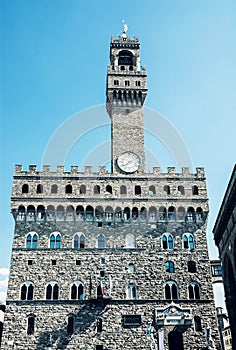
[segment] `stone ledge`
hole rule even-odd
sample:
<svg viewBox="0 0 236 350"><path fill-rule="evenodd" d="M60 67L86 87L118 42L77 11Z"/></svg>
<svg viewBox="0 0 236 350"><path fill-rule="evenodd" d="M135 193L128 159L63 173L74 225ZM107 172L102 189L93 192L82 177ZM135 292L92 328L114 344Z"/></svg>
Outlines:
<svg viewBox="0 0 236 350"><path fill-rule="evenodd" d="M86 304L116 304L114 305L121 304L126 304L130 305L135 304L145 304L150 303L154 304L154 303L158 304L163 305L163 303L167 304L171 304L171 302L178 304L184 303L185 304L208 304L213 302L213 299L201 299L197 300L189 299L180 299L176 300L160 299L120 299L104 298L100 299L92 298L91 299L81 300L43 300L45 299L37 300L23 300L25 301L19 300L6 300L6 305L31 305L29 306L42 304L47 305L53 304L57 305L72 304L74 305L77 304L81 305Z"/></svg>

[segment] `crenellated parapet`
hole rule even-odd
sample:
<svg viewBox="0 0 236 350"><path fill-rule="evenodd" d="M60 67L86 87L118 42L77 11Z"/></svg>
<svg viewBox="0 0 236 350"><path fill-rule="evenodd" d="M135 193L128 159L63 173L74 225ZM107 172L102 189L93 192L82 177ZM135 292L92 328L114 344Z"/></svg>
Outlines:
<svg viewBox="0 0 236 350"><path fill-rule="evenodd" d="M111 173L108 172L105 166L100 166L98 171L93 171L93 166L85 166L84 171L80 171L78 166L71 166L69 171L66 170L64 166L57 166L56 171L52 170L50 165L43 165L43 169L39 170L36 165L29 165L28 170L24 170L22 165L15 165L14 173L14 177L21 176L33 176L33 175L42 177L45 176L57 177L63 175L64 177L69 176L87 177L89 175L97 177L102 176L100 175L110 178L117 178L117 174ZM203 167L197 167L194 174L189 167L183 167L181 172L177 172L175 167L168 167L166 172L162 172L160 167L153 167L152 172L147 173L143 174L136 174L135 177L136 179L143 178L150 178L157 177L161 179L164 178L172 178L184 179L182 178L194 179L205 180L205 172ZM119 174L119 178L127 178L128 175L124 174Z"/></svg>
<svg viewBox="0 0 236 350"><path fill-rule="evenodd" d="M206 221L208 210L208 204L204 168L197 168L195 173L191 172L190 168L182 168L182 172L177 172L175 167L168 167L167 172L163 173L160 167L154 167L152 172L132 177L122 174L109 173L103 165L96 173L91 166L86 166L83 172L76 166L71 166L70 171L66 171L65 166L58 166L54 172L50 166L44 165L41 171L34 165L30 165L27 171L23 169L22 165L16 165L14 176L11 207L14 217L17 221L24 222L36 221L40 222L61 221L82 221L107 224L151 222L163 225L177 222L201 225Z"/></svg>

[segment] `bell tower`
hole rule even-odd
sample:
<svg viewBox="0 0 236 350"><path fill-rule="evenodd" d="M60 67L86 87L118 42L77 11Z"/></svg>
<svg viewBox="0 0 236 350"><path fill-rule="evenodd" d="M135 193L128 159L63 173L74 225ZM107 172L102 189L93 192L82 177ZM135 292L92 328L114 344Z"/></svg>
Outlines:
<svg viewBox="0 0 236 350"><path fill-rule="evenodd" d="M106 93L106 103L107 111L111 119L112 161L112 172L126 174L145 173L144 127L143 118L143 107L147 92L146 83L146 68L140 66L140 44L137 37L131 38L126 34L128 27L124 24L122 35L117 38L113 36L110 45L110 64L108 67Z"/></svg>

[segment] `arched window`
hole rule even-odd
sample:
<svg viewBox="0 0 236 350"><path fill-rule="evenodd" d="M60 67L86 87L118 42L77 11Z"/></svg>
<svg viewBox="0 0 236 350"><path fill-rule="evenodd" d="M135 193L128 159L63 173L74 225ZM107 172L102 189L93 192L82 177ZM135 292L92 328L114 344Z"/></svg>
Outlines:
<svg viewBox="0 0 236 350"><path fill-rule="evenodd" d="M77 206L76 209L76 218L78 221L82 221L84 216L84 210L83 206Z"/></svg>
<svg viewBox="0 0 236 350"><path fill-rule="evenodd" d="M74 333L75 325L75 317L73 315L69 315L71 316L68 316L67 327L67 334L72 334Z"/></svg>
<svg viewBox="0 0 236 350"><path fill-rule="evenodd" d="M33 205L29 205L27 208L27 221L34 221L35 219L35 207Z"/></svg>
<svg viewBox="0 0 236 350"><path fill-rule="evenodd" d="M106 194L110 195L111 193L112 195L112 187L109 185L106 186L106 192L105 190Z"/></svg>
<svg viewBox="0 0 236 350"><path fill-rule="evenodd" d="M195 273L196 271L196 262L194 261L188 261L188 272Z"/></svg>
<svg viewBox="0 0 236 350"><path fill-rule="evenodd" d="M120 186L120 194L124 195L127 194L127 190L125 185L121 185L123 186Z"/></svg>
<svg viewBox="0 0 236 350"><path fill-rule="evenodd" d="M73 244L73 248L77 248L75 249L79 248L79 238L78 234L76 234L74 235Z"/></svg>
<svg viewBox="0 0 236 350"><path fill-rule="evenodd" d="M85 185L81 185L80 188L80 194L86 194L86 186Z"/></svg>
<svg viewBox="0 0 236 350"><path fill-rule="evenodd" d="M141 186L137 185L135 187L135 195L141 195Z"/></svg>
<svg viewBox="0 0 236 350"><path fill-rule="evenodd" d="M32 238L31 234L28 234L26 240L26 248L31 248L32 246Z"/></svg>
<svg viewBox="0 0 236 350"><path fill-rule="evenodd" d="M53 287L53 300L58 300L59 294L59 287L56 283Z"/></svg>
<svg viewBox="0 0 236 350"><path fill-rule="evenodd" d="M50 237L50 248L61 248L61 238L60 233L59 233L55 232L57 233L52 233Z"/></svg>
<svg viewBox="0 0 236 350"><path fill-rule="evenodd" d="M121 101L122 99L122 93L120 89L118 92L118 101ZM122 67L121 66L121 68L122 68Z"/></svg>
<svg viewBox="0 0 236 350"><path fill-rule="evenodd" d="M72 205L68 205L70 206L67 206L66 211L66 220L69 221L73 221L74 219L74 207Z"/></svg>
<svg viewBox="0 0 236 350"><path fill-rule="evenodd" d="M27 334L30 335L34 334L35 322L35 316L29 316L27 320Z"/></svg>
<svg viewBox="0 0 236 350"><path fill-rule="evenodd" d="M194 238L191 234L189 237L189 247L190 249L194 249L195 247Z"/></svg>
<svg viewBox="0 0 236 350"><path fill-rule="evenodd" d="M130 273L134 273L135 271L135 267L133 263L130 263L128 267L129 274Z"/></svg>
<svg viewBox="0 0 236 350"><path fill-rule="evenodd" d="M115 210L115 221L116 221L120 222L122 218L122 211L120 207L116 207Z"/></svg>
<svg viewBox="0 0 236 350"><path fill-rule="evenodd" d="M32 244L32 248L35 248L33 249L37 248L38 238L37 234L35 234L33 235Z"/></svg>
<svg viewBox="0 0 236 350"><path fill-rule="evenodd" d="M60 234L57 234L56 237L56 248L60 248L61 246L61 238Z"/></svg>
<svg viewBox="0 0 236 350"><path fill-rule="evenodd" d="M157 218L157 211L155 207L150 207L149 210L149 221L155 222Z"/></svg>
<svg viewBox="0 0 236 350"><path fill-rule="evenodd" d="M177 216L179 221L184 221L185 219L185 208L181 206L181 207L178 208L178 212Z"/></svg>
<svg viewBox="0 0 236 350"><path fill-rule="evenodd" d="M23 184L22 189L22 194L27 193L29 193L29 188L28 184Z"/></svg>
<svg viewBox="0 0 236 350"><path fill-rule="evenodd" d="M127 221L130 219L130 210L127 206L125 209L124 207L124 220Z"/></svg>
<svg viewBox="0 0 236 350"><path fill-rule="evenodd" d="M175 272L174 263L175 262L170 261L166 261L165 266L165 271L170 273L174 273Z"/></svg>
<svg viewBox="0 0 236 350"><path fill-rule="evenodd" d="M113 218L113 208L111 206L107 206L105 209L105 219L107 222L111 222Z"/></svg>
<svg viewBox="0 0 236 350"><path fill-rule="evenodd" d="M168 236L164 235L162 237L162 247L163 249L167 249L168 248L167 237Z"/></svg>
<svg viewBox="0 0 236 350"><path fill-rule="evenodd" d="M97 237L98 249L104 249L105 247L105 239L104 235L101 234Z"/></svg>
<svg viewBox="0 0 236 350"><path fill-rule="evenodd" d="M56 213L57 220L64 220L65 214L65 210L63 206L59 205L57 208Z"/></svg>
<svg viewBox="0 0 236 350"><path fill-rule="evenodd" d="M86 221L93 221L94 210L92 206L87 206L86 209Z"/></svg>
<svg viewBox="0 0 236 350"><path fill-rule="evenodd" d="M55 248L55 236L53 233L50 237L50 248Z"/></svg>
<svg viewBox="0 0 236 350"><path fill-rule="evenodd" d="M56 194L58 191L58 186L55 184L54 183L51 187L51 192L52 194Z"/></svg>
<svg viewBox="0 0 236 350"><path fill-rule="evenodd" d="M127 234L125 240L126 244L126 248L135 248L135 238L133 234Z"/></svg>
<svg viewBox="0 0 236 350"><path fill-rule="evenodd" d="M26 281L21 287L21 291L20 295L21 293L20 299L23 300L33 300L34 290L34 284L30 281Z"/></svg>
<svg viewBox="0 0 236 350"><path fill-rule="evenodd" d="M183 236L183 248L187 249L191 249L191 250L195 248L194 239L193 235L189 233L185 233Z"/></svg>
<svg viewBox="0 0 236 350"><path fill-rule="evenodd" d="M66 185L65 189L65 193L68 194L72 194L72 186L73 185L70 184Z"/></svg>
<svg viewBox="0 0 236 350"><path fill-rule="evenodd" d="M37 208L37 221L43 221L45 218L45 207L43 205L39 205Z"/></svg>
<svg viewBox="0 0 236 350"><path fill-rule="evenodd" d="M159 209L159 220L161 221L165 221L167 217L167 211L165 207L161 206Z"/></svg>
<svg viewBox="0 0 236 350"><path fill-rule="evenodd" d="M193 207L189 207L187 210L187 221L189 222L193 222L194 220L195 212Z"/></svg>
<svg viewBox="0 0 236 350"><path fill-rule="evenodd" d="M155 186L151 185L149 188L149 195L152 196L156 194L156 191Z"/></svg>
<svg viewBox="0 0 236 350"><path fill-rule="evenodd" d="M94 194L100 194L100 186L99 185L95 185L94 188Z"/></svg>
<svg viewBox="0 0 236 350"><path fill-rule="evenodd" d="M132 52L131 52L127 50L123 50L119 52L118 65L125 66L125 65L132 66L133 66L133 56Z"/></svg>
<svg viewBox="0 0 236 350"><path fill-rule="evenodd" d="M49 300L58 300L59 296L59 285L55 282L51 282L47 285L46 290L46 299Z"/></svg>
<svg viewBox="0 0 236 350"><path fill-rule="evenodd" d="M198 284L199 283L194 282L190 282L189 287L188 285L188 289L189 299L200 299L200 288Z"/></svg>
<svg viewBox="0 0 236 350"><path fill-rule="evenodd" d="M163 193L166 195L170 195L170 186L169 185L165 185L163 188Z"/></svg>
<svg viewBox="0 0 236 350"><path fill-rule="evenodd" d="M17 220L20 221L24 221L25 217L25 207L21 205L21 206L18 207L18 211Z"/></svg>
<svg viewBox="0 0 236 350"><path fill-rule="evenodd" d="M173 281L167 281L165 284L165 299L171 300L176 299L178 299L178 291L177 284Z"/></svg>
<svg viewBox="0 0 236 350"><path fill-rule="evenodd" d="M138 208L136 207L135 206L132 210L132 218L133 220L137 220L138 218L138 213L139 215L138 210Z"/></svg>
<svg viewBox="0 0 236 350"><path fill-rule="evenodd" d="M147 216L147 211L145 207L142 207L140 211L140 219L141 221L145 221Z"/></svg>
<svg viewBox="0 0 236 350"><path fill-rule="evenodd" d="M198 207L196 210L196 215L195 213L196 217L196 221L198 222L203 220L203 211L201 207Z"/></svg>
<svg viewBox="0 0 236 350"><path fill-rule="evenodd" d="M198 316L194 316L194 321L195 331L200 332L202 331L201 318Z"/></svg>
<svg viewBox="0 0 236 350"><path fill-rule="evenodd" d="M47 221L53 221L55 217L55 210L54 206L50 205L47 207Z"/></svg>
<svg viewBox="0 0 236 350"><path fill-rule="evenodd" d="M97 221L102 221L103 217L103 208L101 206L97 206L95 209L95 217Z"/></svg>
<svg viewBox="0 0 236 350"><path fill-rule="evenodd" d="M168 233L167 233L163 235L162 238L162 248L165 249L173 249L173 239L172 235L171 235Z"/></svg>
<svg viewBox="0 0 236 350"><path fill-rule="evenodd" d="M39 184L37 186L37 191L36 189L37 194L39 194L43 193L43 185Z"/></svg>
<svg viewBox="0 0 236 350"><path fill-rule="evenodd" d="M182 186L178 186L178 195L184 195L185 193L184 187Z"/></svg>
<svg viewBox="0 0 236 350"><path fill-rule="evenodd" d="M137 292L136 285L132 283L131 282L128 286L127 294L127 298L130 299L136 299L137 296Z"/></svg>
<svg viewBox="0 0 236 350"><path fill-rule="evenodd" d="M170 221L174 221L176 218L175 211L175 207L172 206L168 208L168 220Z"/></svg>
<svg viewBox="0 0 236 350"><path fill-rule="evenodd" d="M71 286L71 299L74 300L83 300L84 298L84 286L82 282L78 281L74 282Z"/></svg>
<svg viewBox="0 0 236 350"><path fill-rule="evenodd" d="M85 248L85 237L82 233L82 235L80 235L79 244L79 248L81 249Z"/></svg>
<svg viewBox="0 0 236 350"><path fill-rule="evenodd" d="M183 246L186 250L187 249L189 248L188 239L188 238L185 234L183 237Z"/></svg>
<svg viewBox="0 0 236 350"><path fill-rule="evenodd" d="M52 286L53 285L49 284L46 289L46 299L48 300L52 299Z"/></svg>
<svg viewBox="0 0 236 350"><path fill-rule="evenodd" d="M26 248L30 249L31 248L35 248L33 249L37 248L38 239L38 235L34 232L31 232L27 235L26 240Z"/></svg>
<svg viewBox="0 0 236 350"><path fill-rule="evenodd" d="M27 287L24 283L21 288L21 300L26 300L27 298Z"/></svg>
<svg viewBox="0 0 236 350"><path fill-rule="evenodd" d="M199 193L199 191L198 186L194 185L192 188L192 194L194 195L198 195Z"/></svg>

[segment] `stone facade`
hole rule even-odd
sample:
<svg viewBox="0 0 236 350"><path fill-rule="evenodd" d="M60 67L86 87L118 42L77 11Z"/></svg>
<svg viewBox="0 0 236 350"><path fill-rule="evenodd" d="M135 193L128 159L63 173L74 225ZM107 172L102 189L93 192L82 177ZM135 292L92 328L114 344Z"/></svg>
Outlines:
<svg viewBox="0 0 236 350"><path fill-rule="evenodd" d="M208 256L206 233L208 205L204 168L197 168L195 174L185 167L180 174L171 167L165 174L158 168L154 168L152 173L145 173L145 164L142 109L146 94L146 72L140 66L138 38L130 39L124 31L121 38L111 40L111 65L108 69L107 107L112 123L112 157L113 171L109 174L103 166L96 174L91 167L86 167L84 172L80 172L76 166L71 167L71 172L65 172L63 167L58 167L56 172L52 172L46 165L41 172L34 166L30 166L27 172L19 165L15 167L11 207L15 222L15 227L4 329L3 349L10 349L14 344L14 349L82 349L86 350L131 349L160 349L164 346L170 350L213 348L212 338L218 350L220 348L211 277L211 268ZM140 162L135 171L120 169L116 159L127 152L138 155ZM114 80L119 80L119 88L114 84ZM132 159L123 164L132 163Z"/></svg>

